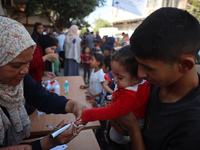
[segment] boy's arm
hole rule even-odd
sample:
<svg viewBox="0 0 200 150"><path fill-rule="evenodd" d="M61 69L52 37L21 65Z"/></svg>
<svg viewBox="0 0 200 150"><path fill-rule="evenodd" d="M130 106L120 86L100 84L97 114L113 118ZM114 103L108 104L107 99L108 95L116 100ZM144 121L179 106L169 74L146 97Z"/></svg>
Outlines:
<svg viewBox="0 0 200 150"><path fill-rule="evenodd" d="M131 112L131 113L125 115L112 120L112 125L118 133L123 134L123 129L120 128L119 125L125 127L127 130L128 128L128 133L131 139L131 141L132 149L137 150L144 150L146 149L145 146L142 136L140 127L138 123L137 118L134 114L134 113Z"/></svg>
<svg viewBox="0 0 200 150"><path fill-rule="evenodd" d="M109 81L105 79L105 81L103 83L103 87L108 93L112 94L114 92L109 86L110 81L109 83Z"/></svg>

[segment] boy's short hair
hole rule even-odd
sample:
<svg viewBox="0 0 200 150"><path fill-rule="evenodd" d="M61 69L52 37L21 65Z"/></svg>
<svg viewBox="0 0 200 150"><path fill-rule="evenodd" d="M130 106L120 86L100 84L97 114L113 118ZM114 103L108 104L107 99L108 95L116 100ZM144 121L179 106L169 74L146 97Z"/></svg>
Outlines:
<svg viewBox="0 0 200 150"><path fill-rule="evenodd" d="M93 52L91 55L92 56L94 56L96 60L100 62L99 67L101 68L103 66L103 62L104 56L100 53Z"/></svg>
<svg viewBox="0 0 200 150"><path fill-rule="evenodd" d="M110 56L105 56L103 62L107 68L108 66L111 71L111 64L110 66L111 60Z"/></svg>
<svg viewBox="0 0 200 150"><path fill-rule="evenodd" d="M115 61L119 63L121 65L125 67L127 72L128 72L134 77L136 77L137 76L138 64L135 58L133 51L130 50L130 45L126 46L122 48L119 50L118 50L112 55L111 60L111 61Z"/></svg>
<svg viewBox="0 0 200 150"><path fill-rule="evenodd" d="M182 54L190 54L195 57L200 49L200 27L199 23L195 17L194 17L186 11L175 8L162 8L154 12L143 21L138 27L132 35L130 40L131 46L131 50L133 50L136 56L141 59L150 59L155 61L159 60L165 62L172 63L179 59Z"/></svg>

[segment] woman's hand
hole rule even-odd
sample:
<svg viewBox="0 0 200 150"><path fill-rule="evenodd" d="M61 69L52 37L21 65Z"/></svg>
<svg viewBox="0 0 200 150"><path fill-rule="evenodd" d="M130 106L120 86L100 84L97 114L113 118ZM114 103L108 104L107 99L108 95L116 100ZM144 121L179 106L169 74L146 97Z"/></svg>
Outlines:
<svg viewBox="0 0 200 150"><path fill-rule="evenodd" d="M73 100L69 100L66 104L65 109L65 111L69 113L73 113L76 117L76 120L75 124L78 125L80 124L76 121L78 121L81 119L81 118L83 110L88 109L88 107L81 103L77 101Z"/></svg>
<svg viewBox="0 0 200 150"><path fill-rule="evenodd" d="M84 127L77 128L73 125L75 124L71 124L71 126L66 130L54 138L52 138L51 140L50 135L49 135L41 139L40 142L43 150L47 150L58 145L66 144L70 142L70 141L77 136L82 129ZM64 120L56 127L61 128L66 125L70 123L71 123L71 122Z"/></svg>

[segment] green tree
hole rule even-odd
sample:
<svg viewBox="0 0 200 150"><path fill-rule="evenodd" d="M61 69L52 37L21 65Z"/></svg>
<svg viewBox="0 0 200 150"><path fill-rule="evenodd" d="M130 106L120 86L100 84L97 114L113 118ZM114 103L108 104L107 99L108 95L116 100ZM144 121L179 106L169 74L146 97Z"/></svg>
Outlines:
<svg viewBox="0 0 200 150"><path fill-rule="evenodd" d="M72 24L76 24L77 25L81 28L85 27L89 27L89 24L83 19L87 16L98 7L104 5L105 1L106 0L28 0L25 12L27 16L40 15L46 15L52 23L57 25L58 27L60 26L69 28Z"/></svg>
<svg viewBox="0 0 200 150"><path fill-rule="evenodd" d="M187 9L191 14L199 20L200 20L200 0L189 0L188 2Z"/></svg>
<svg viewBox="0 0 200 150"><path fill-rule="evenodd" d="M107 27L111 27L111 25L108 21L101 19L96 19L94 23L95 26L93 31L95 32L99 31L99 28Z"/></svg>

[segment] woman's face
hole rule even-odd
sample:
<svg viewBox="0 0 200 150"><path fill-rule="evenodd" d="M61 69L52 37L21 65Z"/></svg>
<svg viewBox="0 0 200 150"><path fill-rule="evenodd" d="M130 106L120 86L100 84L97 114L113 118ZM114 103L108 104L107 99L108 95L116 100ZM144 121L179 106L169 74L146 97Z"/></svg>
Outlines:
<svg viewBox="0 0 200 150"><path fill-rule="evenodd" d="M32 55L34 51L34 48L32 46L25 50L13 60L7 64L3 66L0 66L0 73L1 71L0 77L0 81L8 85L15 86L19 84L24 77L26 73L27 74L29 70L29 65L32 59Z"/></svg>
<svg viewBox="0 0 200 150"><path fill-rule="evenodd" d="M52 47L47 47L45 50L45 54L54 53L57 47L58 46L50 46Z"/></svg>
<svg viewBox="0 0 200 150"><path fill-rule="evenodd" d="M43 32L43 25L38 25L37 28L38 29L36 29L38 34L42 34Z"/></svg>

